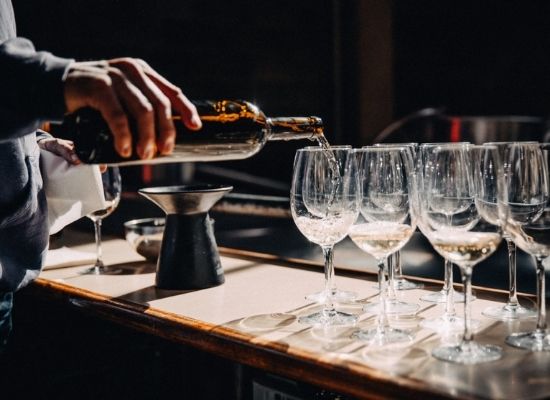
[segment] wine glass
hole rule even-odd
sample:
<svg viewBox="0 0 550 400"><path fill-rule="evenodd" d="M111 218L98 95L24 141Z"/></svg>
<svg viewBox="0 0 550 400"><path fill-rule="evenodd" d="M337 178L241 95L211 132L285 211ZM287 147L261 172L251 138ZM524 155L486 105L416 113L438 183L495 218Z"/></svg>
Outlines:
<svg viewBox="0 0 550 400"><path fill-rule="evenodd" d="M378 263L378 275L380 290L379 303L365 305L364 311L378 311L377 328L357 331L353 336L380 345L394 343L407 343L412 341L412 337L408 331L390 328L387 317L387 310L390 305L386 298L387 292L385 273L388 257L402 248L410 239L416 228L415 214L411 212L412 202L415 197L412 193L415 189L415 175L409 162L406 149L402 147L372 147L356 150L359 172L360 202L360 216L350 229L349 236L359 248L375 257ZM414 313L418 309L418 305L413 305ZM400 303L407 308L408 303ZM396 309L398 304L391 304ZM391 286L388 292L393 293Z"/></svg>
<svg viewBox="0 0 550 400"><path fill-rule="evenodd" d="M432 355L441 360L462 364L476 364L500 359L502 352L499 346L482 345L474 341L471 326L471 279L474 266L488 257L496 250L501 240L501 230L498 225L491 224L492 220L505 221L503 202L505 191L503 171L497 148L477 146L460 147L443 145L435 148L432 155L433 169L425 178L422 206L420 208L421 216L419 224L437 252L460 267L465 296L464 309L464 332L461 342L457 345L442 346L434 349ZM489 217L485 208L480 207L480 202L492 202L497 205Z"/></svg>
<svg viewBox="0 0 550 400"><path fill-rule="evenodd" d="M508 189L508 197L506 203L508 214L506 229L518 247L534 257L536 264L537 286L537 321L536 328L533 332L515 333L506 338L506 343L512 346L535 351L550 351L550 335L547 329L545 295L545 269L543 263L550 254L550 209L549 205L550 191L549 175L548 168L549 154L548 145L528 144L521 144L517 143L509 146L507 158L508 169L506 177L506 182Z"/></svg>
<svg viewBox="0 0 550 400"><path fill-rule="evenodd" d="M106 171L101 174L102 185L105 202L105 206L103 209L97 210L87 215L94 223L96 248L96 261L94 266L85 271L85 273L97 275L116 272L106 267L102 258L101 233L101 228L102 220L111 214L119 204L121 195L121 175L118 167L113 166L111 167L107 167Z"/></svg>
<svg viewBox="0 0 550 400"><path fill-rule="evenodd" d="M325 289L306 295L305 297L307 300L322 304L325 302L326 296L330 295L335 302L340 303L351 303L357 299L357 293L353 291L341 290L336 287L336 283L334 279L332 279L332 285L329 291ZM330 146L330 148L333 152L340 149L350 150L353 148L349 145L339 145L335 146ZM306 148L311 148L318 149L318 146L307 146Z"/></svg>
<svg viewBox="0 0 550 400"><path fill-rule="evenodd" d="M358 215L357 182L356 165L352 150L348 148L325 149L308 147L297 151L295 159L291 191L291 212L295 223L299 230L308 240L321 246L323 252L325 264L325 292L330 292L333 287L334 270L333 261L333 248L335 244L345 238L349 228ZM306 324L315 325L319 324L325 326L354 324L357 320L356 316L335 310L332 295L325 296L322 311L300 317L299 322Z"/></svg>
<svg viewBox="0 0 550 400"><path fill-rule="evenodd" d="M387 295L385 305L387 314L400 315L411 315L416 313L420 307L418 304L404 302L397 299L395 280L395 265L399 258L399 254L401 246L397 251L390 253L385 263L386 271L388 276ZM388 167L389 169L398 168L399 173L394 175L407 171L414 175L414 164L412 152L409 146L398 146L394 145L386 146L379 144L373 147L380 150L395 150L398 153L392 153L392 157L396 158L395 154L399 154L398 164ZM378 312L379 303L374 302L364 306L364 311ZM368 157L366 161L363 159L359 160L358 168L360 168L360 174L365 166L363 162L369 162ZM365 222L364 211L360 208L362 215L358 222ZM390 179L392 178L379 176L375 179ZM363 150L373 149L372 147L364 146ZM381 290L381 281L379 278L378 285L379 290ZM359 205L363 206L364 197ZM362 158L362 152L356 154ZM387 189L382 190L390 190L393 188Z"/></svg>
<svg viewBox="0 0 550 400"><path fill-rule="evenodd" d="M516 262L516 245L506 230L503 230L503 237L506 241L508 254L509 280L509 295L506 304L502 306L495 306L489 307L483 310L482 314L491 318L507 321L508 320L522 320L536 317L536 311L522 306L519 302L517 297ZM502 161L505 177L508 169L507 158L507 154L509 146L517 142L490 142L485 145L494 146L499 150L499 155ZM536 142L520 142L524 144L536 145ZM489 204L488 207L494 207L494 204Z"/></svg>
<svg viewBox="0 0 550 400"><path fill-rule="evenodd" d="M445 270L444 286L441 291L423 296L421 300L432 302L445 302L445 308L444 313L438 317L423 319L420 324L421 327L437 331L445 336L456 331L462 331L464 328L464 319L456 314L455 306L455 302L464 301L464 295L455 291L453 285L453 264L449 259L444 257L444 272ZM443 172L438 170L443 164L437 164L434 156L435 152L441 145L450 148L463 148L469 144L465 143L431 143L421 145L421 160L418 161L419 179L420 190L418 192L422 210L428 212L432 217L437 215L438 218L449 218L443 214L431 209L426 196L428 189L427 182L438 174ZM422 213L419 213L419 229L428 239L432 238L431 231L423 222ZM455 210L447 210L447 213L451 212L451 214L460 212L460 207ZM472 325L478 325L478 321L472 321Z"/></svg>
<svg viewBox="0 0 550 400"><path fill-rule="evenodd" d="M391 260L390 264L393 269L389 279L391 285L397 290L410 290L423 288L424 285L420 283L416 283L408 280L403 277L401 255L401 251L398 251L390 256ZM416 159L418 151L418 143L409 142L411 143L384 143L376 144L373 146L394 147L405 147L406 151L410 153L407 157L410 157L413 168L416 164Z"/></svg>
<svg viewBox="0 0 550 400"><path fill-rule="evenodd" d="M443 287L440 291L427 294L421 297L421 300L434 303L446 303L446 314L453 317L453 323L461 323L455 316L454 307L454 302L464 302L464 297L462 293L455 291L454 287L453 266L449 260L445 259L444 266L444 283ZM434 149L441 145L462 147L468 145L468 142L456 142L452 143L422 143L419 148L419 153L417 157L417 167L419 181L421 182L425 174L430 172L433 167L430 157Z"/></svg>

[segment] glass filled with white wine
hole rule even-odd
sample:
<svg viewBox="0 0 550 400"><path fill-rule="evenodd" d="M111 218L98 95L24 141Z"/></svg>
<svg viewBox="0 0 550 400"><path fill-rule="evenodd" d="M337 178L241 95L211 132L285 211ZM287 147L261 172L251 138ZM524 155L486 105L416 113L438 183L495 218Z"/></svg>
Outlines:
<svg viewBox="0 0 550 400"><path fill-rule="evenodd" d="M376 258L379 271L378 275L380 291L379 302L364 305L364 310L378 313L377 326L372 329L358 331L353 336L368 341L371 345L382 346L394 343L412 343L412 335L407 331L390 327L386 314L413 314L419 309L418 305L399 301L395 298L394 288L386 284L387 261L389 256L400 250L410 239L416 228L416 213L412 211L416 197L413 193L416 189L416 182L413 167L408 156L408 150L404 147L379 147L365 147L355 152L359 171L359 183L360 213L358 219L350 229L349 236L360 249Z"/></svg>
<svg viewBox="0 0 550 400"><path fill-rule="evenodd" d="M500 221L505 221L504 197L506 192L502 167L497 148L486 146L466 146L462 147L441 145L434 148L431 157L432 168L424 177L423 190L419 193L421 198L419 225L436 251L446 259L459 266L464 286L464 329L461 342L457 345L446 345L433 349L432 355L441 360L462 364L475 364L497 360L501 357L501 348L493 345L483 345L473 341L473 330L471 324L471 279L474 266L494 253L501 241ZM490 214L480 204L491 202L498 206Z"/></svg>
<svg viewBox="0 0 550 400"><path fill-rule="evenodd" d="M410 290L423 288L424 284L411 281L404 278L403 275L401 251L396 251L391 257L391 266L394 270L389 269L389 272L392 272L389 277L389 284L396 290ZM408 154L412 165L412 170L416 170L418 151L419 147L418 143L410 142L408 143L382 143L376 144L373 146L382 147L404 147Z"/></svg>
<svg viewBox="0 0 550 400"><path fill-rule="evenodd" d="M89 214L86 216L94 222L96 250L96 261L94 266L85 271L85 273L98 275L111 273L115 272L103 263L103 257L101 237L101 230L102 220L113 213L117 207L120 201L122 188L119 168L115 166L109 166L101 175L103 192L105 203L105 207Z"/></svg>

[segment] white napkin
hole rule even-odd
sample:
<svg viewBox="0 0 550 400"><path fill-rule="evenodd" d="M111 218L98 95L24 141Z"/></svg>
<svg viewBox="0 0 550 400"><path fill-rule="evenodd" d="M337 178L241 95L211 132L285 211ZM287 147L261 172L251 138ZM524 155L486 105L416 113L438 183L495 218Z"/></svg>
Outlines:
<svg viewBox="0 0 550 400"><path fill-rule="evenodd" d="M96 261L96 255L93 253L76 250L66 247L62 247L54 250L48 250L44 264L43 270L81 265L92 264Z"/></svg>
<svg viewBox="0 0 550 400"><path fill-rule="evenodd" d="M40 161L48 207L48 214L50 234L54 234L69 224L92 212L106 207L100 170L98 165L72 165L63 158L41 148L40 153Z"/></svg>

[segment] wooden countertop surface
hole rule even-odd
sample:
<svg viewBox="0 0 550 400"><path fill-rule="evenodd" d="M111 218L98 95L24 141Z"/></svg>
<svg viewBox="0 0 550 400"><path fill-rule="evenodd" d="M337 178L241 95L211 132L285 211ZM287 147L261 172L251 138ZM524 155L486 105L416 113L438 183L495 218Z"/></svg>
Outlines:
<svg viewBox="0 0 550 400"><path fill-rule="evenodd" d="M389 349L383 352L371 352L364 343L349 338L351 333L359 328L373 326L375 318L370 314L363 313L360 305L350 305L339 308L360 315L360 321L356 327L341 328L327 333L305 326L297 322L297 317L320 308L305 301L303 295L317 291L323 286L323 276L319 265L280 260L270 256L223 249L221 259L227 281L222 286L196 291L164 291L154 287L154 265L146 262L121 239L104 240L105 263L120 269L120 274L97 276L80 274L89 266L69 267L46 270L29 289L34 294L54 298L111 321L170 340L211 352L238 362L359 398L410 398L537 399L550 397L550 353L534 353L506 346L504 339L508 333L534 329L535 321L506 323L488 319L480 314L483 309L506 298L504 293L476 289L477 300L473 304L473 317L482 323L476 337L480 342L500 345L504 351L504 357L496 362L472 366L462 366L439 361L430 356L431 349L441 343L440 338L430 331L418 327L420 319L437 316L443 312L443 306L422 302L417 299L428 290L438 290L441 285L425 280L425 289L399 292L400 299L420 303L421 309L417 316L390 320L391 325L409 329L415 333L415 342L411 349ZM377 299L373 275L348 273L346 277L337 272L336 282L339 288L356 291L364 302ZM79 250L94 251L94 244L84 243L73 247ZM532 298L524 297L521 302L532 305ZM462 315L462 305L457 303L457 311Z"/></svg>

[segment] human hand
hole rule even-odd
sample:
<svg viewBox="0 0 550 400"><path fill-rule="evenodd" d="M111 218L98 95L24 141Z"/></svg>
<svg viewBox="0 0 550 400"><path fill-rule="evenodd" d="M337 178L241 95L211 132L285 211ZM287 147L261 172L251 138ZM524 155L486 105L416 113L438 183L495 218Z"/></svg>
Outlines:
<svg viewBox="0 0 550 400"><path fill-rule="evenodd" d="M38 140L38 146L42 149L46 150L55 154L63 158L71 164L76 165L80 164L81 162L76 154L74 150L74 145L72 141L62 139L54 138L46 138Z"/></svg>
<svg viewBox="0 0 550 400"><path fill-rule="evenodd" d="M70 66L65 80L64 93L67 112L73 112L80 108L88 106L99 110L113 133L116 151L123 157L128 158L132 153L132 137L129 126L129 119L135 121L137 142L136 147L138 158L149 159L154 157L158 150L162 155L172 153L175 141L175 129L171 116L173 110L180 115L185 126L192 130L199 130L202 125L195 107L186 97L179 88L168 81L142 60L130 58L120 58L106 61L86 62L75 62Z"/></svg>

